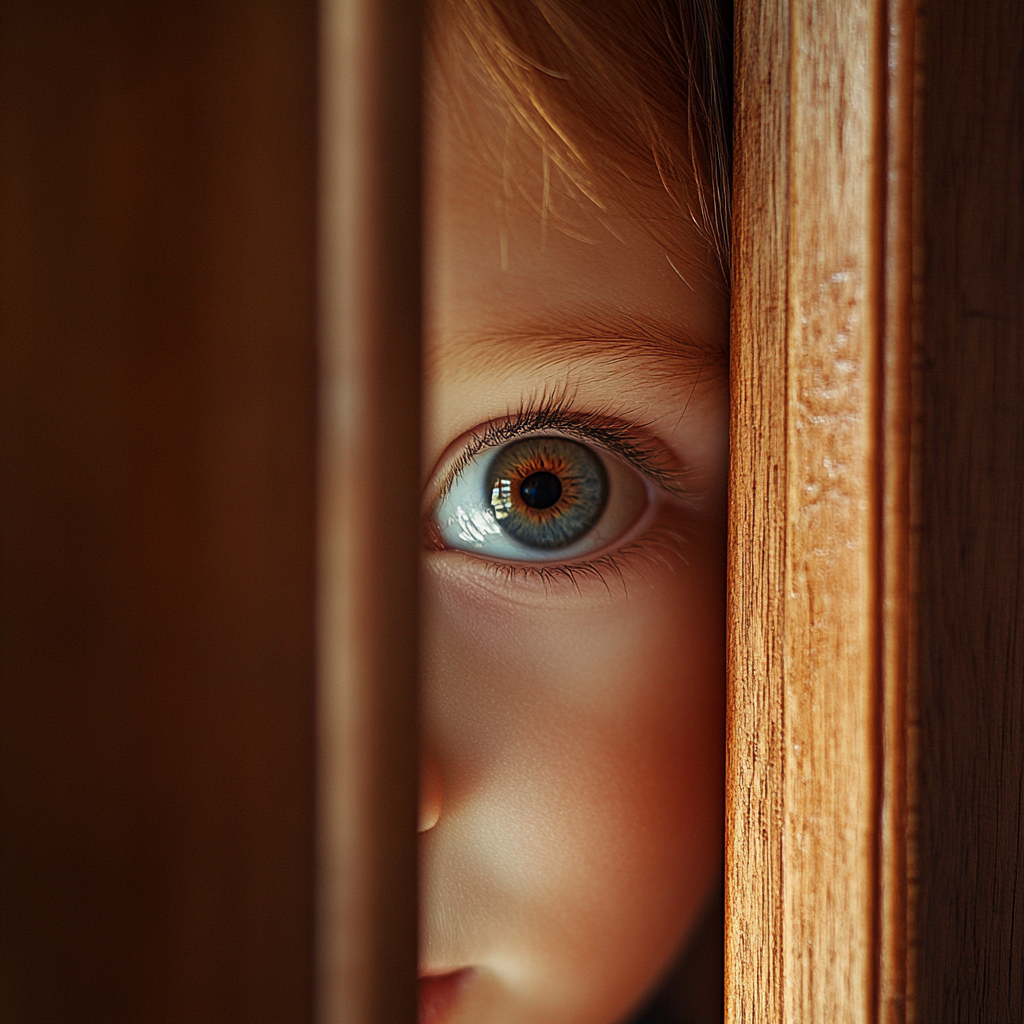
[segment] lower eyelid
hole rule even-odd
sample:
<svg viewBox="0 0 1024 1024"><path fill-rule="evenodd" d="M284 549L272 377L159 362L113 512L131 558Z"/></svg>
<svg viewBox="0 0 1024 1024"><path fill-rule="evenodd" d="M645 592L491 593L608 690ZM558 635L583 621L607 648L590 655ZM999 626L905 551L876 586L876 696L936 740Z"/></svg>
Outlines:
<svg viewBox="0 0 1024 1024"><path fill-rule="evenodd" d="M529 604L543 596L554 596L563 588L577 596L592 592L594 587L602 595L628 595L631 586L653 584L658 574L684 572L690 563L687 552L693 533L681 519L686 511L683 504L669 500L661 502L638 522L635 535L631 534L624 543L580 560L537 563L498 561L467 552L450 550L446 552L465 559L465 568L471 570L480 584L501 587L496 593L503 600L524 601Z"/></svg>

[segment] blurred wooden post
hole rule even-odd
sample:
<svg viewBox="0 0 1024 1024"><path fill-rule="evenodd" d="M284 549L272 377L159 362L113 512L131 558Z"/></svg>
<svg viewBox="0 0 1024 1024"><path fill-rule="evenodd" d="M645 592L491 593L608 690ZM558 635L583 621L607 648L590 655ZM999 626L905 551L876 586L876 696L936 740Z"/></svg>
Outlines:
<svg viewBox="0 0 1024 1024"><path fill-rule="evenodd" d="M321 1024L411 1024L416 1018L417 907L416 830L418 744L416 724L417 578L420 543L420 287L421 11L411 0L323 0L321 25L320 478L319 547L319 792L318 1019Z"/></svg>
<svg viewBox="0 0 1024 1024"><path fill-rule="evenodd" d="M312 1017L313 884L316 10L307 0L234 0L192 5L170 0L7 0L0 7L0 403L2 422L0 618L0 1019L11 1024L199 1024L302 1024Z"/></svg>
<svg viewBox="0 0 1024 1024"><path fill-rule="evenodd" d="M908 0L740 0L737 13L737 114L730 619L727 894L727 1019L733 1023L836 1024L902 1020L906 979L906 706L909 587L910 402L914 12Z"/></svg>

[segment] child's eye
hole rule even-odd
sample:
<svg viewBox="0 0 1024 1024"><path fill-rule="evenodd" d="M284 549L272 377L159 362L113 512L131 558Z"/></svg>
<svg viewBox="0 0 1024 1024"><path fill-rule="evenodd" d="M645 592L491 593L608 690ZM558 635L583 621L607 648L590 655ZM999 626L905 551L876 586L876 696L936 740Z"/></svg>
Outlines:
<svg viewBox="0 0 1024 1024"><path fill-rule="evenodd" d="M516 440L499 447L490 447L468 459L447 488L434 511L435 526L445 547L476 552L492 558L510 561L567 561L603 550L624 539L651 503L648 488L638 472L618 458L561 435L541 435Z"/></svg>

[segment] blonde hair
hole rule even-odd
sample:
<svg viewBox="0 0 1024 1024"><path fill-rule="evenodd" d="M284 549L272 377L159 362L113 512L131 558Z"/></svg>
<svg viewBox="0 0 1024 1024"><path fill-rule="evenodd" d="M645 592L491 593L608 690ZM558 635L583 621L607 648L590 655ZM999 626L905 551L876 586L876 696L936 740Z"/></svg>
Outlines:
<svg viewBox="0 0 1024 1024"><path fill-rule="evenodd" d="M716 261L723 283L728 281L729 254L730 82L728 27L721 0L436 0L433 9L433 45L468 47L474 57L471 70L521 130L541 148L547 181L548 163L601 208L609 201L637 215L671 258L678 240L680 215L693 220Z"/></svg>

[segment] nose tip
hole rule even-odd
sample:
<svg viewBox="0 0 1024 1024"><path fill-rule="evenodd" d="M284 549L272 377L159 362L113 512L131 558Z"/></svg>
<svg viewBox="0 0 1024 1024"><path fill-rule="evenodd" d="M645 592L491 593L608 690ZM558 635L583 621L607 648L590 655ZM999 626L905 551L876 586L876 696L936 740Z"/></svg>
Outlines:
<svg viewBox="0 0 1024 1024"><path fill-rule="evenodd" d="M442 808L442 788L439 768L434 758L427 756L422 762L420 772L420 795L418 831L422 833L428 831L434 827L440 819Z"/></svg>

